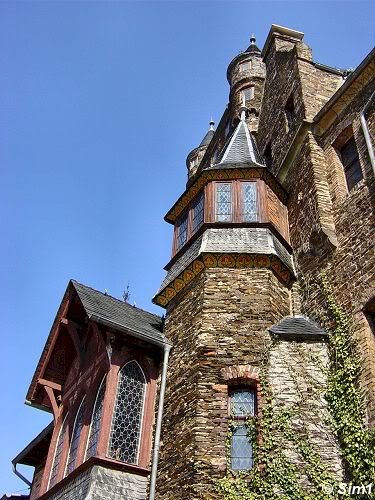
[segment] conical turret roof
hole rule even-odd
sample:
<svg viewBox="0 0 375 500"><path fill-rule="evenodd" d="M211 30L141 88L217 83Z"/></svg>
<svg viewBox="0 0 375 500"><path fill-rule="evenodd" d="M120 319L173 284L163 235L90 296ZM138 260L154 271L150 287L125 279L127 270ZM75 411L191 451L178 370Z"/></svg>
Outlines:
<svg viewBox="0 0 375 500"><path fill-rule="evenodd" d="M242 111L241 115L241 119L234 131L228 143L224 148L216 164L215 169L219 165L246 163L246 164L255 163L263 166L256 144L255 139L249 131L245 119L245 111Z"/></svg>

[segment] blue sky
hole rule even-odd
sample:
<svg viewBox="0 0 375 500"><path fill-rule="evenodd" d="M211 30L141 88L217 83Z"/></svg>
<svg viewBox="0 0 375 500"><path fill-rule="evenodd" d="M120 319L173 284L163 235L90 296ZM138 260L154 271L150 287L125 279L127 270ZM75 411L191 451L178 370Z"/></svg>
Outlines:
<svg viewBox="0 0 375 500"><path fill-rule="evenodd" d="M150 303L164 275L163 267L170 258L172 228L163 221L163 216L183 190L186 179L185 157L198 144L207 130L211 114L217 123L228 101L227 66L236 54L247 47L250 34L255 31L258 45L262 47L272 22L303 31L317 62L343 68L356 67L374 45L374 6L369 2L335 1L151 2L0 1L0 196L1 204L0 227L3 242L0 248L0 327L3 358L0 376L2 403L1 420L0 493L24 490L26 486L11 471L10 461L51 419L50 415L23 405L25 394L68 281L72 278L119 297L129 282L132 303L161 314L162 310Z"/></svg>

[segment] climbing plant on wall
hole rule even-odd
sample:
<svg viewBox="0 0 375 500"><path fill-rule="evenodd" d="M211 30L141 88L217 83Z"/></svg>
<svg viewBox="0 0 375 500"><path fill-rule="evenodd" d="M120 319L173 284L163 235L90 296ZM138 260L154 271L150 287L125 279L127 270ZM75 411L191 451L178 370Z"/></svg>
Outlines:
<svg viewBox="0 0 375 500"><path fill-rule="evenodd" d="M269 357L272 349L277 341L273 340L268 349L261 365L260 383L262 396L262 412L260 416L251 417L247 421L248 436L253 444L254 466L250 471L233 472L228 465L225 477L215 481L215 488L220 497L227 500L268 500L274 498L293 500L330 500L337 497L338 480L328 471L308 433L302 428L297 433L293 421L300 416L300 409L304 405L305 391L298 388L298 382L295 374L290 374L297 388L298 397L296 402L287 406L276 407L274 395L268 377ZM374 433L367 429L365 422L365 408L362 394L358 385L360 370L360 358L349 319L334 300L326 275L322 274L319 279L318 286L325 300L325 312L332 325L328 342L329 362L328 370L316 360L316 367L325 372L327 379L325 396L330 412L329 423L339 442L345 470L346 480L358 485L375 483L375 446ZM229 457L234 422L230 419L227 441L227 452ZM297 343L291 343L291 349L299 349L303 359L301 350ZM370 499L372 494L366 493L357 498ZM340 494L339 498L349 498L349 494ZM307 380L307 384L314 386L314 380ZM303 465L298 467L292 457L298 459L298 463ZM310 375L305 371L305 377Z"/></svg>

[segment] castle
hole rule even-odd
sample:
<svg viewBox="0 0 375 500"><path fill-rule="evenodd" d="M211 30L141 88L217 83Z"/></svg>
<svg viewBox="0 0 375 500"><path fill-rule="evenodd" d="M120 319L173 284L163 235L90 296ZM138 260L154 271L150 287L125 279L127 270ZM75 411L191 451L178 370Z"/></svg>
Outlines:
<svg viewBox="0 0 375 500"><path fill-rule="evenodd" d="M351 461L350 445L355 447L342 422L358 410L345 407L346 396L359 401L357 424L362 437L375 423L375 326L374 253L375 169L374 146L375 122L374 103L375 49L352 71L343 71L315 62L301 32L273 24L262 51L252 36L249 47L234 58L228 66L229 102L215 130L213 121L199 146L187 155L187 188L164 217L174 228L172 258L165 268L168 273L152 301L167 310L164 319L74 281L69 283L27 393L27 404L50 412L54 420L13 461L14 470L31 486L29 499L157 499L162 500L244 498L332 498L333 484L359 477L361 455ZM17 464L33 465L36 470L31 483L18 472ZM358 357L361 369L352 368L348 356Z"/></svg>

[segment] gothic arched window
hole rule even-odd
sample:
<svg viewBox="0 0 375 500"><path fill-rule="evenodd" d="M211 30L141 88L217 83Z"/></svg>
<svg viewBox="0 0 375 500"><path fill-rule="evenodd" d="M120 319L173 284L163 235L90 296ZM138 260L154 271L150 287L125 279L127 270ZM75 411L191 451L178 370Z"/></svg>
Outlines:
<svg viewBox="0 0 375 500"><path fill-rule="evenodd" d="M74 470L76 461L79 442L80 437L84 421L84 417L86 406L86 401L85 396L81 403L77 412L73 428L67 464L65 474L66 477L69 474Z"/></svg>
<svg viewBox="0 0 375 500"><path fill-rule="evenodd" d="M103 408L104 397L106 386L106 381L104 377L98 391L95 402L92 415L89 435L85 458L86 460L92 456L96 455L99 434Z"/></svg>
<svg viewBox="0 0 375 500"><path fill-rule="evenodd" d="M58 471L61 460L62 450L65 437L67 428L68 418L67 420L68 414L67 414L64 419L60 430L55 450L55 453L51 470L49 484L49 488L51 488L56 484Z"/></svg>
<svg viewBox="0 0 375 500"><path fill-rule="evenodd" d="M138 463L138 455L145 395L146 379L144 374L141 368L136 361L132 361L124 365L120 371L118 376L117 395L112 421L109 448L108 453L110 458L133 464Z"/></svg>

